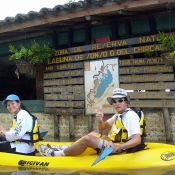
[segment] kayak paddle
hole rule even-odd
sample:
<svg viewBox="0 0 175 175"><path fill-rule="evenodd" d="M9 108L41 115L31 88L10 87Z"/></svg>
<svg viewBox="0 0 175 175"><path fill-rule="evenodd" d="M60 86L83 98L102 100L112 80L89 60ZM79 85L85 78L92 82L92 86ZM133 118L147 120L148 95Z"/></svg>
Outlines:
<svg viewBox="0 0 175 175"><path fill-rule="evenodd" d="M92 164L92 166L93 166L102 160L106 158L105 157L109 155L109 154L113 152L114 148L113 146L107 146L104 150L99 156Z"/></svg>
<svg viewBox="0 0 175 175"><path fill-rule="evenodd" d="M40 133L40 136L43 138L48 132L49 131L44 131Z"/></svg>
<svg viewBox="0 0 175 175"><path fill-rule="evenodd" d="M40 133L41 137L43 138L48 132L49 131L44 131ZM5 140L7 141L0 141L0 144L6 143L10 141Z"/></svg>

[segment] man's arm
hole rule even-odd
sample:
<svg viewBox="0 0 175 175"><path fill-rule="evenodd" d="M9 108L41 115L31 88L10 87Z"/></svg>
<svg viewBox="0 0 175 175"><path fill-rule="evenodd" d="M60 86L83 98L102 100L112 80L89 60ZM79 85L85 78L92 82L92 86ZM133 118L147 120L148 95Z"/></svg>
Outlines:
<svg viewBox="0 0 175 175"><path fill-rule="evenodd" d="M109 123L107 121L103 121L104 114L102 109L100 106L100 108L96 115L96 118L98 122L98 128L101 130L103 130L111 127Z"/></svg>
<svg viewBox="0 0 175 175"><path fill-rule="evenodd" d="M108 143L108 145L113 146L114 146L115 151L119 151L134 147L140 144L141 142L141 135L139 134L134 134L132 137L132 139L123 144L117 144L117 145L113 143L111 144L112 143Z"/></svg>
<svg viewBox="0 0 175 175"><path fill-rule="evenodd" d="M101 130L103 130L111 127L107 121L103 122L105 121L101 121L99 122L98 123L98 128Z"/></svg>

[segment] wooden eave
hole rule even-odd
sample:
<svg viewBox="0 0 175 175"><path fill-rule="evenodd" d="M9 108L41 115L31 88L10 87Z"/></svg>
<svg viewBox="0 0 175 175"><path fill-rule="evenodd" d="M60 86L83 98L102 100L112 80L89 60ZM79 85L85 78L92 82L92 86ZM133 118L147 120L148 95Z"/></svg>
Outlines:
<svg viewBox="0 0 175 175"><path fill-rule="evenodd" d="M9 35L12 38L22 35L25 31L29 35L33 33L41 33L44 31L48 33L48 31L56 30L66 26L67 27L69 26L80 25L83 23L89 23L96 18L99 18L100 21L102 21L114 18L119 20L124 19L128 16L129 17L137 17L143 14L148 15L147 11L148 12L152 12L152 15L156 10L162 12L162 11L167 12L166 7L167 3L171 4L172 10L175 6L175 1L173 0L123 0L123 3L116 0L113 1L109 0L99 0L100 4L96 4L90 3L92 4L87 5L86 1L80 1L71 5L56 6L52 9L43 8L38 12L28 12L26 15L22 14L17 14L16 17L6 17L4 21L0 20L0 36L1 40L0 43L5 42L5 39L9 40ZM86 16L90 16L91 18L90 20L86 20Z"/></svg>

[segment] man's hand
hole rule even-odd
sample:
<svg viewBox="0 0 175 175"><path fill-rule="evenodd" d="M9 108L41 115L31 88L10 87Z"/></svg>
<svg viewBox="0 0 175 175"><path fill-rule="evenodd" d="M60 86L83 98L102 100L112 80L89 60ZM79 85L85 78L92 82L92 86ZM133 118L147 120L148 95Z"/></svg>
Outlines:
<svg viewBox="0 0 175 175"><path fill-rule="evenodd" d="M100 107L98 112L96 114L96 118L98 122L102 122L103 120L104 114L102 108Z"/></svg>
<svg viewBox="0 0 175 175"><path fill-rule="evenodd" d="M105 147L110 146L114 147L113 153L114 152L120 152L122 149L120 144L113 143L112 141L106 141L105 139L104 144Z"/></svg>

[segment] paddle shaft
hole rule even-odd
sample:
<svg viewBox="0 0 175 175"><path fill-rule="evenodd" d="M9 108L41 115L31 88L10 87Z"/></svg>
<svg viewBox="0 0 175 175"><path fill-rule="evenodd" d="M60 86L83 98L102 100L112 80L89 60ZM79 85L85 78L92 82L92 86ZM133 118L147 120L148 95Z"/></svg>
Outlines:
<svg viewBox="0 0 175 175"><path fill-rule="evenodd" d="M48 133L48 132L49 131L44 131L40 133L42 138L43 137ZM10 141L5 140L7 141L0 141L0 144L6 143Z"/></svg>

